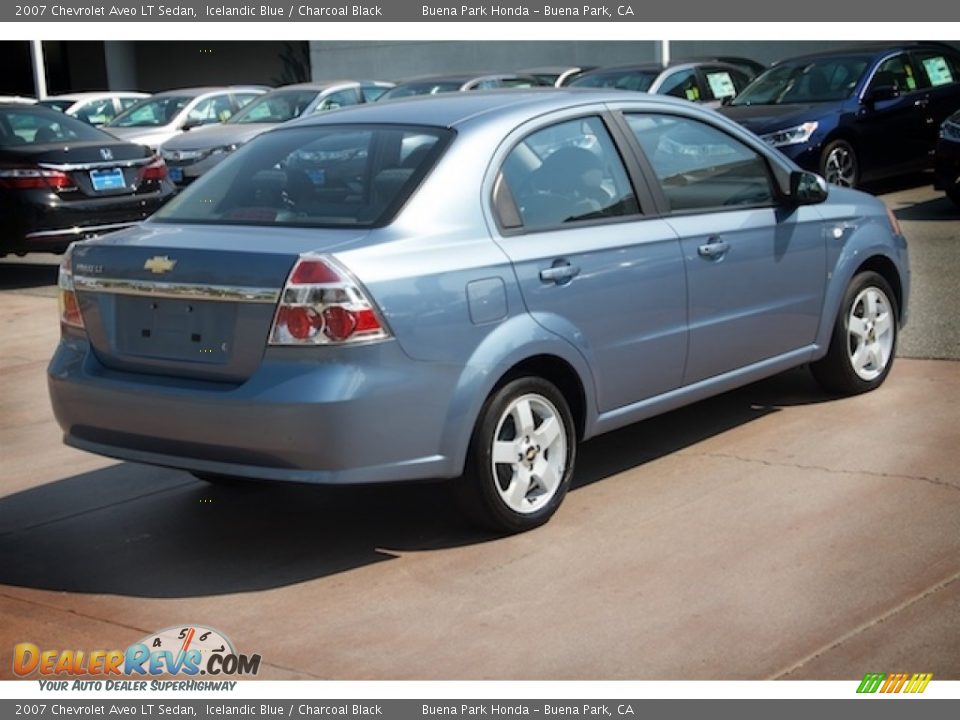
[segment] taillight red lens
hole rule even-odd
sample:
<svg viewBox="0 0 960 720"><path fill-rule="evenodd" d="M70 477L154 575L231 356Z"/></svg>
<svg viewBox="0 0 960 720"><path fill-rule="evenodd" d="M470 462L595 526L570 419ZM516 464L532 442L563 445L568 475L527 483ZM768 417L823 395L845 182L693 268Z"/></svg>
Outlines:
<svg viewBox="0 0 960 720"><path fill-rule="evenodd" d="M74 287L72 269L72 244L65 253L58 272L58 301L60 312L61 326L69 326L81 329L85 326Z"/></svg>
<svg viewBox="0 0 960 720"><path fill-rule="evenodd" d="M322 261L318 260L300 260L295 267L289 281L292 284L332 284L341 282L343 278Z"/></svg>
<svg viewBox="0 0 960 720"><path fill-rule="evenodd" d="M75 187L72 180L65 172L37 167L0 168L0 188L9 189L62 189Z"/></svg>
<svg viewBox="0 0 960 720"><path fill-rule="evenodd" d="M158 181L167 177L168 173L168 169L163 159L159 157L155 157L152 162L141 169L140 176L142 180L149 180Z"/></svg>
<svg viewBox="0 0 960 720"><path fill-rule="evenodd" d="M353 333L357 326L356 316L350 311L341 306L337 305L326 308L323 312L324 328L325 334L331 339L335 341L341 342L349 338Z"/></svg>
<svg viewBox="0 0 960 720"><path fill-rule="evenodd" d="M273 327L270 334L270 343L276 345L309 345L338 344L383 339L390 336L370 299L349 274L328 257L306 256L297 261L282 292Z"/></svg>

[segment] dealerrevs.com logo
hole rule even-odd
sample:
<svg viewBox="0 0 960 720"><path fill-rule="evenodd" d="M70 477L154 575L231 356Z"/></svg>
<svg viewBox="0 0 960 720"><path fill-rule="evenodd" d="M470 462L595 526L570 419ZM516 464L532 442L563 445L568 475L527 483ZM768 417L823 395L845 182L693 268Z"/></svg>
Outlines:
<svg viewBox="0 0 960 720"><path fill-rule="evenodd" d="M199 625L187 625L171 627L149 635L123 650L45 650L32 643L19 643L14 647L13 669L16 676L22 678L38 673L41 677L62 676L184 676L257 675L262 657L258 654L248 655L237 653L228 637L215 629Z"/></svg>

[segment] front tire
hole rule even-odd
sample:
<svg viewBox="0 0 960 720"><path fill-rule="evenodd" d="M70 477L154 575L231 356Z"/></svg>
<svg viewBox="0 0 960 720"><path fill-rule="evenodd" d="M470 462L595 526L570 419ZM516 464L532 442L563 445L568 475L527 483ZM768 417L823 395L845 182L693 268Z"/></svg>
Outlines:
<svg viewBox="0 0 960 720"><path fill-rule="evenodd" d="M497 532L514 533L528 530L547 522L560 505L570 485L576 453L576 431L568 403L554 385L540 378L524 377L509 381L488 398L481 412L471 441L465 474L454 482L457 498L465 513L474 523Z"/></svg>
<svg viewBox="0 0 960 720"><path fill-rule="evenodd" d="M860 179L860 170L857 155L853 146L846 140L838 139L827 144L821 155L820 173L828 183L840 186L854 188L858 186Z"/></svg>
<svg viewBox="0 0 960 720"><path fill-rule="evenodd" d="M834 327L827 355L821 360L812 364L811 369L816 380L827 391L843 395L852 395L870 391L880 386L886 378L893 364L898 336L899 320L894 295L887 281L876 272L868 271L855 275L846 291Z"/></svg>

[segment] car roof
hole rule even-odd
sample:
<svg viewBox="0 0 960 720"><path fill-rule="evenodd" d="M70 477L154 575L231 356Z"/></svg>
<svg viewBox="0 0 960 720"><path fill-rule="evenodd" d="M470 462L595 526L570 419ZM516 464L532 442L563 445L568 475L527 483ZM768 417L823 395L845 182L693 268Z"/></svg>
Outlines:
<svg viewBox="0 0 960 720"><path fill-rule="evenodd" d="M129 96L144 98L149 97L149 94L136 91L90 91L88 92L69 93L54 95L49 95L43 100L64 100L76 102L84 100L93 99L102 97Z"/></svg>
<svg viewBox="0 0 960 720"><path fill-rule="evenodd" d="M956 55L960 50L944 43L932 42L909 42L905 43L886 44L870 43L822 51L790 57L777 61L776 65L787 63L836 57L872 56L878 56L897 51L917 49L926 49L942 51L951 51Z"/></svg>
<svg viewBox="0 0 960 720"><path fill-rule="evenodd" d="M338 80L311 82L297 83L280 86L267 92L272 93L287 91L296 91L300 90L321 92L334 87L343 86L377 85L391 87L391 83L383 81L363 80L344 79Z"/></svg>
<svg viewBox="0 0 960 720"><path fill-rule="evenodd" d="M399 98L386 103L375 103L347 107L290 121L284 127L351 123L378 124L402 124L453 128L482 116L505 116L520 112L532 116L566 108L573 105L608 102L641 102L656 107L689 107L692 103L680 99L621 90L586 88L542 88L495 90L467 93L449 93Z"/></svg>
<svg viewBox="0 0 960 720"><path fill-rule="evenodd" d="M198 97L207 94L235 91L248 91L252 90L265 93L266 89L262 86L246 85L238 85L234 86L211 86L173 89L153 94L152 98L161 98L171 96L179 96Z"/></svg>

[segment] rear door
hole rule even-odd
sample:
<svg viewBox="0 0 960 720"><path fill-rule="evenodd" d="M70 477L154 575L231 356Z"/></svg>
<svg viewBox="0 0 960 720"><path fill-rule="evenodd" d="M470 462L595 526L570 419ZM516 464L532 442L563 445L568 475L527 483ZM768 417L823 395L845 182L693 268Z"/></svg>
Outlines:
<svg viewBox="0 0 960 720"><path fill-rule="evenodd" d="M921 165L934 144L936 129L931 130L929 93L907 53L901 51L885 59L879 64L864 94L864 102L857 118L861 136L858 157L868 178L872 170L886 174ZM870 96L878 87L895 87L899 95L889 99L871 100Z"/></svg>
<svg viewBox="0 0 960 720"><path fill-rule="evenodd" d="M960 56L937 49L911 52L911 57L925 91L924 120L924 150L927 155L932 153L936 143L939 129L944 120L960 107Z"/></svg>
<svg viewBox="0 0 960 720"><path fill-rule="evenodd" d="M541 121L513 135L512 148L501 166L496 186L496 208L501 229L497 241L513 263L527 309L539 324L575 345L587 359L593 371L600 413L605 412L675 389L681 381L686 343L686 290L682 255L675 231L661 219L643 215L652 208L644 186L639 201L608 125L599 113L565 120Z"/></svg>

